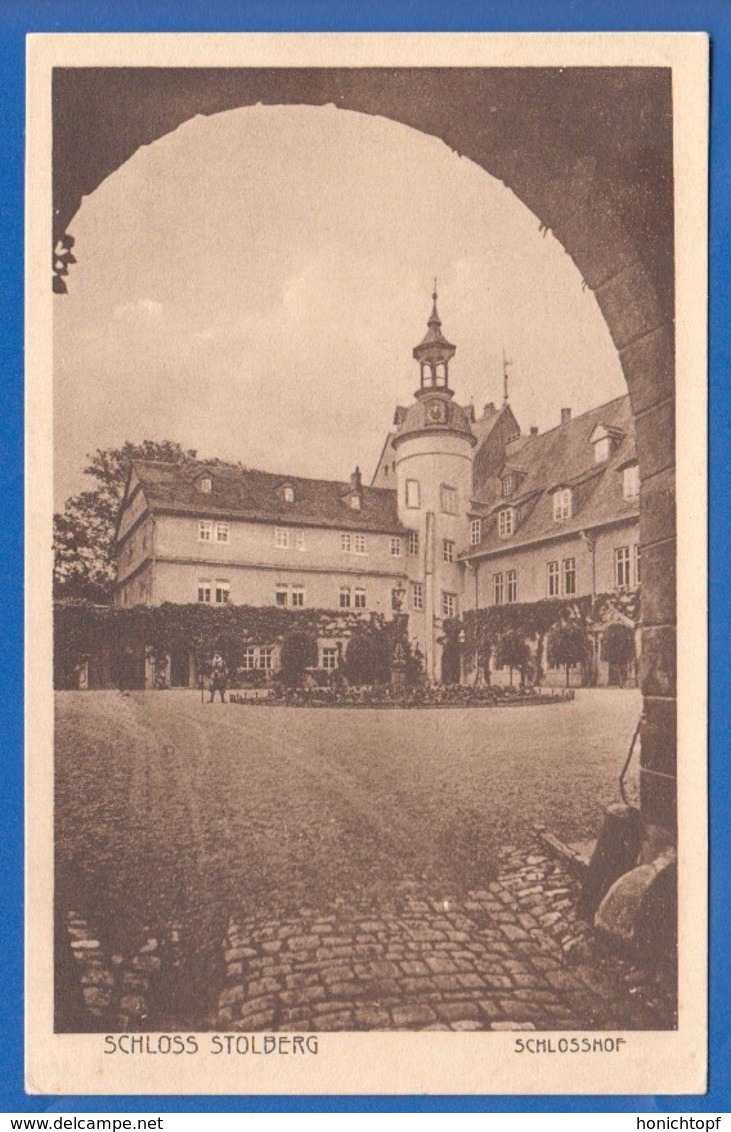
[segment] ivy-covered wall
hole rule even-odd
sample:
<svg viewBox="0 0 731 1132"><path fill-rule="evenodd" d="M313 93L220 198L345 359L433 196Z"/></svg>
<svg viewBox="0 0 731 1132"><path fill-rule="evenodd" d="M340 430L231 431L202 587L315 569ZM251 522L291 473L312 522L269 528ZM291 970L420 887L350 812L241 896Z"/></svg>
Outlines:
<svg viewBox="0 0 731 1132"><path fill-rule="evenodd" d="M54 609L54 680L56 688L101 687L142 687L150 684L152 672L168 669L168 658L176 654L191 657L194 672L205 668L215 650L221 652L232 672L241 665L244 649L253 645L278 649L289 630L299 629L312 633L321 643L340 642L345 645L357 627L366 625L392 633L395 622L378 613L350 610L340 611L228 605L213 607L202 604L167 604L126 608L94 605L78 601L57 602ZM399 615L400 632L407 632L405 615Z"/></svg>
<svg viewBox="0 0 731 1132"><path fill-rule="evenodd" d="M383 631L390 640L398 635L408 644L408 616L401 613L396 621L373 611L292 609L238 605L172 604L126 608L94 605L79 601L61 601L54 606L54 679L56 688L153 686L156 672L170 679L170 657L184 658L184 677L176 683L194 682L197 673L206 667L214 651L221 651L232 673L242 664L244 650L250 646L274 648L277 658L283 638L293 629L307 630L323 645L340 644L345 655L347 643L357 628L366 626ZM572 599L547 599L532 603L508 604L467 611L462 621L444 621L442 645L451 661L441 675L444 682L507 679L507 674L493 673L499 644L505 637L522 638L530 645L530 682L551 682L551 674L546 672L546 639L553 626L563 621L579 621L585 628L594 659L591 666L575 673L574 681L605 684L614 680L600 646L604 629L610 624L622 624L636 631L640 618L640 587L631 590ZM620 682L633 682L636 667L630 663L620 675Z"/></svg>
<svg viewBox="0 0 731 1132"><path fill-rule="evenodd" d="M551 682L562 683L564 676L547 672L546 639L551 629L563 621L577 621L584 625L594 662L575 672L572 682L606 684L614 678L602 656L600 642L605 628L612 623L621 623L637 631L640 619L640 586L633 589L602 594L593 599L588 595L570 599L562 598L541 600L536 602L492 605L476 610L467 611L464 616L464 638L465 676L472 683L479 667L479 679L494 679L495 660L501 640L507 636L521 637L529 644L531 652L531 679L537 683ZM631 682L636 676L633 665L628 667L623 679ZM506 681L509 675L497 673L498 681ZM639 650L639 632L635 633Z"/></svg>

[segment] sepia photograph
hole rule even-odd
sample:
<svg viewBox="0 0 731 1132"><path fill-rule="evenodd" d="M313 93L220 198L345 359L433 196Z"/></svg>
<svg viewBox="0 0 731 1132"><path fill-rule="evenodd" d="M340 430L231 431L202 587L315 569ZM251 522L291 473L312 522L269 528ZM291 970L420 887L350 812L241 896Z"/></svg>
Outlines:
<svg viewBox="0 0 731 1132"><path fill-rule="evenodd" d="M315 1073L328 1037L428 1033L432 1057L499 1039L538 1089L555 1092L541 1053L596 1054L576 1088L628 1087L622 1070L642 1041L671 1043L693 1028L686 1092L703 1087L704 630L691 611L703 588L704 301L679 309L694 271L680 267L679 242L695 235L703 279L704 194L687 213L689 167L703 184L706 43L701 36L618 63L598 35L556 61L534 41L524 63L496 49L489 63L353 50L349 64L306 62L312 44L258 64L208 64L193 50L175 66L106 36L98 63L82 36L48 51L38 36L36 69L51 100L37 111L48 175L33 203L30 251L50 240L38 326L50 313L34 395L44 401L46 445L33 568L48 597L38 691L49 718L31 759L46 786L45 824L32 825L53 868L34 896L39 1017L54 1040L83 1039L106 1072L172 1072L172 1062L236 1062L268 1049ZM690 141L680 50L687 41L698 111ZM484 1068L443 1079L439 1087L489 1090Z"/></svg>

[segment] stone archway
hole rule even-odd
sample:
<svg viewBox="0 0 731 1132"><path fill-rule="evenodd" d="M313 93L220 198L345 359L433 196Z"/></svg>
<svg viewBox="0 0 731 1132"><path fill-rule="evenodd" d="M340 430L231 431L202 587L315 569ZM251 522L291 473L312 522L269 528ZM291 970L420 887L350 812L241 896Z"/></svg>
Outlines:
<svg viewBox="0 0 731 1132"><path fill-rule="evenodd" d="M561 243L596 296L621 359L634 415L642 489L640 526L643 580L642 681L645 717L642 734L641 805L646 834L674 835L676 798L676 608L675 603L674 278L671 71L663 68L324 68L318 69L56 68L53 81L54 241L62 240L83 199L142 145L149 144L190 118L259 103L324 105L384 116L438 138L506 184Z"/></svg>

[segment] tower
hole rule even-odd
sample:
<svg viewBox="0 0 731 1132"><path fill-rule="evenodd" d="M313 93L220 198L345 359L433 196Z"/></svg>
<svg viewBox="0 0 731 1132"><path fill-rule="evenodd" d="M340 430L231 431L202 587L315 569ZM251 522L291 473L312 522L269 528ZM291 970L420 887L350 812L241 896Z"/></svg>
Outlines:
<svg viewBox="0 0 731 1132"><path fill-rule="evenodd" d="M397 427L392 443L395 452L399 519L410 531L407 565L411 635L415 637L425 656L428 678L441 680L441 640L444 620L459 617L464 571L456 556L466 542L472 478L471 450L477 442L471 430L468 413L454 401L449 382L449 364L457 348L444 337L438 313L436 283L426 336L412 351L419 366L420 383L409 408L397 408L394 422Z"/></svg>
<svg viewBox="0 0 731 1132"><path fill-rule="evenodd" d="M456 347L443 336L437 308L436 278L435 289L432 295L433 304L432 311L427 324L427 332L422 340L413 350L413 356L420 366L420 387L416 392L415 397L421 397L435 390L440 390L451 398L453 394L449 388L448 373L449 362L456 352Z"/></svg>

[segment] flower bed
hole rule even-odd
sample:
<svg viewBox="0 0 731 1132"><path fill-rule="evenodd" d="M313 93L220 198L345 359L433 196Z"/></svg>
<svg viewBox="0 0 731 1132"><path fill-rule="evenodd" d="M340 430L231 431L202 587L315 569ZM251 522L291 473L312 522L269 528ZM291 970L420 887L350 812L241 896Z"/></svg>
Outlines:
<svg viewBox="0 0 731 1132"><path fill-rule="evenodd" d="M228 696L231 703L265 706L321 707L339 708L344 707L415 708L537 706L574 700L573 689L557 689L547 693L534 688L473 687L460 685L436 685L429 687L418 687L397 691L387 686L335 688L322 687L289 689L275 688L255 698L233 692Z"/></svg>

